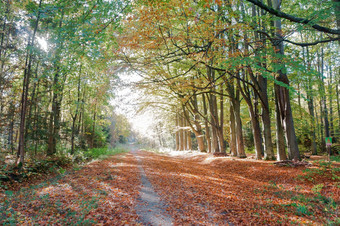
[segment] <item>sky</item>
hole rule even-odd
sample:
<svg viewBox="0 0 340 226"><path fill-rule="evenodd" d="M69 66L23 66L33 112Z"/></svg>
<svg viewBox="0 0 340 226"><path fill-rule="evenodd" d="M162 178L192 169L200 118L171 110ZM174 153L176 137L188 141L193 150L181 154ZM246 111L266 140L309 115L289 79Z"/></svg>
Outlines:
<svg viewBox="0 0 340 226"><path fill-rule="evenodd" d="M154 138L155 134L152 128L152 126L155 121L155 116L151 110L141 111L143 112L138 112L143 96L142 92L133 87L133 83L140 81L141 77L137 74L132 72L127 72L125 73L120 73L119 76L120 79L124 85L114 87L115 97L111 100L111 104L115 107L115 111L117 114L121 114L125 116L131 124L134 131L138 132L142 135L149 138Z"/></svg>

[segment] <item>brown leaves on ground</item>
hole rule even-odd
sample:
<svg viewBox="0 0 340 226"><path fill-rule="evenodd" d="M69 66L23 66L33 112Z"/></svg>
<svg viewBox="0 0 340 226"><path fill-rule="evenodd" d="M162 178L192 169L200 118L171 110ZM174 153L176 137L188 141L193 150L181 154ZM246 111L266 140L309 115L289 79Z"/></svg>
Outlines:
<svg viewBox="0 0 340 226"><path fill-rule="evenodd" d="M248 225L252 224L265 225L309 224L314 225L339 223L338 208L340 194L339 189L339 172L326 164L311 168L304 172L305 167L282 167L273 165L272 162L245 160L238 160L228 157L221 158L206 154L194 155L189 157L179 155L175 157L140 151L143 167L155 190L160 196L173 220L175 225ZM130 154L114 156L106 160L93 162L79 170L75 170L34 187L24 189L15 193L7 191L0 199L0 224L6 224L29 225L33 224L46 225L52 224L61 225L68 224L91 225L139 225L138 217L135 210L140 188L140 177L136 159Z"/></svg>
<svg viewBox="0 0 340 226"><path fill-rule="evenodd" d="M139 173L136 160L130 153L124 156L120 155L112 157L106 160L93 162L79 170L39 185L35 187L22 190L18 193L11 194L9 191L0 203L0 209L5 210L0 212L0 224L37 224L41 225L58 224L62 225L67 224L77 224L81 225L88 224L120 225L125 224L136 224L138 217L134 210L135 202L138 196L138 190L140 183Z"/></svg>
<svg viewBox="0 0 340 226"><path fill-rule="evenodd" d="M243 160L234 160L230 158L221 159L204 155L189 158L162 156L147 152L143 152L143 162L146 174L156 190L168 205L168 210L179 225L188 224L209 225L213 224L224 225L231 223L238 225L262 224L277 225L296 223L309 224L321 224L336 220L338 211L336 201L338 204L340 195L337 182L329 178L324 181L320 191L316 194L314 183L302 179L298 179L298 175L303 175L304 167L295 168L274 166L271 162L259 162Z"/></svg>

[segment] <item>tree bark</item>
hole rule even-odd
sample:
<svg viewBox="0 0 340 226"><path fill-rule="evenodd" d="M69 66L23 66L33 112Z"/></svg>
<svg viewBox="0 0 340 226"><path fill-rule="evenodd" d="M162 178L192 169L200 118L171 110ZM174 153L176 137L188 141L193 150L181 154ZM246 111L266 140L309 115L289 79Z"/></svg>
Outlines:
<svg viewBox="0 0 340 226"><path fill-rule="evenodd" d="M315 125L314 102L312 83L311 79L308 79L307 84L307 90L308 108L311 120L311 129L310 133L312 138L311 150L313 155L317 155L316 135L315 133L316 127ZM309 53L309 49L307 46L307 67L309 71L310 69L310 64Z"/></svg>
<svg viewBox="0 0 340 226"><path fill-rule="evenodd" d="M218 128L218 134L219 140L220 152L221 152L225 153L226 149L225 151L224 135L223 131L224 123L224 107L223 88L223 84L222 82L220 89L220 94L221 92L220 99L220 122Z"/></svg>
<svg viewBox="0 0 340 226"><path fill-rule="evenodd" d="M180 134L179 129L179 114L180 113L176 112L176 130L175 134L176 138L176 151L179 151L180 149L180 136L179 132Z"/></svg>
<svg viewBox="0 0 340 226"><path fill-rule="evenodd" d="M213 153L218 152L220 152L219 139L219 131L218 133L219 127L219 123L217 105L217 99L215 94L214 94L216 90L215 85L215 70L214 70L209 67L207 67L207 75L209 79L211 93L207 94L208 104L209 102L210 118L211 129L212 151Z"/></svg>
<svg viewBox="0 0 340 226"><path fill-rule="evenodd" d="M202 128L200 122L200 116L198 106L197 97L198 96L194 95L193 96L187 104L188 108L190 108L191 111L193 115L193 124L191 121L188 115L189 114L185 114L186 121L188 122L188 127L189 125L195 135L197 142L199 151L204 152L206 152L206 148L205 146L203 133ZM185 107L183 104L183 110L184 112L188 112L189 111L185 111Z"/></svg>
<svg viewBox="0 0 340 226"><path fill-rule="evenodd" d="M240 97L240 92L238 88L236 90L236 96L233 100L233 106L235 117L236 130L237 146L237 154L239 158L246 158L246 154L245 153L243 137L242 124L240 108L241 102L239 95Z"/></svg>
<svg viewBox="0 0 340 226"><path fill-rule="evenodd" d="M328 110L326 102L326 92L324 80L324 51L322 46L321 51L321 71L322 75L321 78L322 96L323 113L324 122L325 136L328 137L330 136L329 125L328 114Z"/></svg>
<svg viewBox="0 0 340 226"><path fill-rule="evenodd" d="M74 154L74 142L76 130L76 123L79 112L80 99L81 85L81 79L82 69L82 65L81 63L78 75L78 80L77 95L77 99L76 110L74 115L75 116L71 115L72 120L72 124L71 141L71 154Z"/></svg>
<svg viewBox="0 0 340 226"><path fill-rule="evenodd" d="M212 127L211 125L212 137L211 135L212 141L212 151L213 153L220 152L219 146L218 135L218 124L217 126L218 121L216 112L217 108L216 96L212 94L210 94L208 99L210 110L210 120Z"/></svg>
<svg viewBox="0 0 340 226"><path fill-rule="evenodd" d="M330 75L328 87L329 105L329 118L330 136L333 137L334 135L334 130L333 113L333 77L332 68L331 64L329 69Z"/></svg>
<svg viewBox="0 0 340 226"><path fill-rule="evenodd" d="M233 106L230 102L230 152L232 156L237 156L237 152L236 135L236 130L235 119L235 115L233 107Z"/></svg>
<svg viewBox="0 0 340 226"><path fill-rule="evenodd" d="M184 150L188 150L188 134L186 126L186 120L184 116L186 113L183 111L182 123L183 127L184 144Z"/></svg>
<svg viewBox="0 0 340 226"><path fill-rule="evenodd" d="M180 145L180 146L179 150L182 151L185 149L184 138L184 133L183 126L184 128L183 121L183 117L185 116L181 115L180 114L179 121L179 127L180 125L179 129Z"/></svg>
<svg viewBox="0 0 340 226"><path fill-rule="evenodd" d="M262 149L261 131L258 118L255 111L256 106L254 103L254 106L251 99L257 99L253 96L251 96L251 94L243 81L243 88L242 88L240 80L238 77L237 81L237 85L243 97L243 98L246 102L247 103L250 116L252 125L253 136L254 142L255 147L256 159L262 159L262 153L263 147ZM246 77L241 80L246 81Z"/></svg>
<svg viewBox="0 0 340 226"><path fill-rule="evenodd" d="M92 148L96 147L95 142L95 132L96 124L97 108L97 104L95 104L94 112L93 117L93 122L91 136L91 143L90 148Z"/></svg>
<svg viewBox="0 0 340 226"><path fill-rule="evenodd" d="M203 104L205 120L205 133L208 149L208 153L212 153L212 147L210 133L210 129L208 121L208 111L207 107L205 94L203 94Z"/></svg>
<svg viewBox="0 0 340 226"><path fill-rule="evenodd" d="M278 161L287 160L287 157L285 149L285 141L284 132L282 124L281 119L279 112L278 99L277 95L275 92L275 97L276 115L276 137L277 155L277 159Z"/></svg>
<svg viewBox="0 0 340 226"><path fill-rule="evenodd" d="M187 150L192 150L192 144L191 133L190 129L187 129ZM186 122L186 127L190 126L189 125L189 123L187 120Z"/></svg>
<svg viewBox="0 0 340 226"><path fill-rule="evenodd" d="M339 134L340 132L340 94L339 89L340 77L337 78L336 89L336 94L337 106L338 122L338 127L337 134ZM340 74L339 72L338 76Z"/></svg>
<svg viewBox="0 0 340 226"><path fill-rule="evenodd" d="M10 102L8 117L9 125L8 132L7 149L11 150L12 153L13 151L13 146L14 148L13 141L14 128L15 116L14 118L15 111L15 107L13 101Z"/></svg>
<svg viewBox="0 0 340 226"><path fill-rule="evenodd" d="M289 80L284 67L277 72L276 80L283 85L275 84L275 90L277 97L279 114L285 132L288 151L289 159L300 160L300 154L297 142L295 131L293 118L292 111L290 103L290 98L289 91L287 87L289 87ZM276 36L279 40L283 40L281 35L282 31L281 26L281 19L277 18L274 23L276 30ZM274 47L275 51L277 51L279 55L284 56L284 47L282 41L274 42ZM274 8L278 9L280 4L280 0L272 0ZM284 66L283 62L280 63Z"/></svg>
<svg viewBox="0 0 340 226"><path fill-rule="evenodd" d="M23 90L22 88L21 107L20 124L19 133L19 143L16 162L16 167L17 165L20 169L22 167L24 163L25 149L25 131L26 117L29 87L31 74L31 68L33 55L32 48L34 46L35 38L38 27L39 22L41 13L40 11L42 2L42 0L39 1L38 13L34 29L33 34L31 38L28 43L27 54L24 73Z"/></svg>
<svg viewBox="0 0 340 226"><path fill-rule="evenodd" d="M65 75L63 80L60 76L61 72L59 62L60 64L60 52L62 48L59 44L57 51L56 50L55 63L55 69L56 67L52 88L53 92L52 103L52 111L50 117L50 125L51 127L49 132L48 145L47 155L52 155L56 153L57 140L59 138L61 110L61 105L63 94L62 95L63 89L63 83L66 78ZM59 21L59 28L61 28L62 27L64 12L63 10L62 13L61 17ZM58 38L60 42L61 37L59 36Z"/></svg>

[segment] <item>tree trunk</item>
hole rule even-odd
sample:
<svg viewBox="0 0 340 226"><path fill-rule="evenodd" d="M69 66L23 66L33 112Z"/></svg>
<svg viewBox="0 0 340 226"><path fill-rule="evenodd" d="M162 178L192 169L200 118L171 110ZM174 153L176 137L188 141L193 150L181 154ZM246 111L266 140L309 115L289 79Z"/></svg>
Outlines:
<svg viewBox="0 0 340 226"><path fill-rule="evenodd" d="M328 111L326 101L326 92L325 85L323 77L324 77L324 51L322 46L321 51L321 71L322 75L321 78L322 84L321 82L322 90L322 102L324 113L323 111L324 121L325 136L328 137L330 136L329 125L328 115Z"/></svg>
<svg viewBox="0 0 340 226"><path fill-rule="evenodd" d="M32 120L32 115L33 107L36 107L37 103L36 92L37 87L39 87L39 82L37 83L33 83L33 86L30 101L28 105L29 105L28 114L26 121L25 132L25 147L24 147L26 150L26 144L27 146L29 132L33 133ZM37 62L36 68L35 75L34 79L37 79L38 77L39 62Z"/></svg>
<svg viewBox="0 0 340 226"><path fill-rule="evenodd" d="M82 69L82 65L81 63L78 75L78 79L77 96L77 101L76 110L74 116L70 116L72 117L72 124L71 141L71 154L75 153L74 152L74 142L76 130L76 123L79 111L80 98L81 86L81 79Z"/></svg>
<svg viewBox="0 0 340 226"><path fill-rule="evenodd" d="M253 104L251 98L252 100L252 98L256 100L256 98L252 96L251 95L250 91L249 91L247 86L244 81L243 84L243 88L242 88L240 80L238 77L237 82L237 86L241 93L248 106L248 108L251 120L252 126L253 135L254 143L255 147L256 159L262 159L262 153L263 147L262 149L261 131L258 118L255 111L256 105L256 103ZM246 77L241 80L246 81Z"/></svg>
<svg viewBox="0 0 340 226"><path fill-rule="evenodd" d="M193 102L194 109L193 114L194 112L194 123L196 128L197 129L193 130L195 134L197 140L198 146L199 151L204 152L206 152L206 147L204 141L203 131L202 131L200 115L198 113L198 104L197 97L195 94Z"/></svg>
<svg viewBox="0 0 340 226"><path fill-rule="evenodd" d="M71 153L73 156L74 152L74 147L75 131L75 127L77 115L76 113L74 117L72 117L72 122L71 137Z"/></svg>
<svg viewBox="0 0 340 226"><path fill-rule="evenodd" d="M278 70L278 75L276 76L276 80L286 85L281 85L275 84L275 91L277 95L278 106L280 118L285 132L288 151L289 159L300 160L300 154L297 142L295 131L293 118L292 111L290 103L290 98L289 91L287 87L289 87L289 81L286 73L285 68ZM282 39L281 35L282 31L281 26L281 19L277 17L274 23L276 30L276 35L280 40ZM283 42L277 42L273 44L275 49L279 54L279 55L284 56L284 49ZM279 8L280 0L272 0L274 9ZM280 63L284 66L284 63Z"/></svg>
<svg viewBox="0 0 340 226"><path fill-rule="evenodd" d="M334 130L333 113L333 78L332 67L331 64L329 69L330 75L328 87L329 105L329 121L330 133L330 137L333 137L334 135Z"/></svg>
<svg viewBox="0 0 340 226"><path fill-rule="evenodd" d="M210 133L210 129L208 121L208 111L207 107L205 94L203 94L203 105L204 109L205 123L205 132L206 138L208 149L208 153L212 153L212 147Z"/></svg>
<svg viewBox="0 0 340 226"><path fill-rule="evenodd" d="M95 104L94 112L93 117L93 122L91 136L91 143L90 148L92 148L96 147L95 142L95 130L96 124L97 108L97 104Z"/></svg>
<svg viewBox="0 0 340 226"><path fill-rule="evenodd" d="M38 134L39 134L38 128L41 128L39 120L40 116L40 109L38 104L35 105L34 120L34 145L34 152L36 156L37 152L37 151L39 140ZM38 102L38 96L40 92L39 90L40 86L39 87L40 82L38 82L37 89L37 94L35 98L36 98L35 102ZM45 121L44 125L47 125L47 121ZM46 119L46 117L43 118Z"/></svg>
<svg viewBox="0 0 340 226"><path fill-rule="evenodd" d="M179 120L179 124L180 128L179 126L180 142L180 146L179 150L182 151L185 149L184 138L184 131L183 126L184 128L183 121L183 117L185 116L181 115L180 114Z"/></svg>
<svg viewBox="0 0 340 226"><path fill-rule="evenodd" d="M252 127L253 131L254 141L256 157L257 160L262 159L262 149L263 151L262 144L261 135L261 131L258 119L255 115L255 113L251 107L249 107L249 111L251 118Z"/></svg>
<svg viewBox="0 0 340 226"><path fill-rule="evenodd" d="M42 0L39 1L38 13L33 33L31 40L29 40L27 48L27 54L24 73L23 90L22 88L21 107L20 124L19 133L19 143L16 162L16 165L20 168L22 167L24 163L25 149L24 150L25 142L25 131L26 117L28 97L29 85L30 84L31 68L33 55L32 48L34 45L35 40L35 36L37 31L41 13L40 14L41 3L42 5Z"/></svg>
<svg viewBox="0 0 340 226"><path fill-rule="evenodd" d="M55 147L54 143L55 145L55 138L53 133L54 129L53 123L54 119L54 112L52 111L51 113L50 111L49 128L48 142L47 155L49 156L54 154L55 152L55 148L53 147ZM53 107L52 108L53 110Z"/></svg>
<svg viewBox="0 0 340 226"><path fill-rule="evenodd" d="M270 111L268 99L267 84L267 78L259 74L256 75L256 80L252 72L250 75L252 80L255 84L254 89L258 89L258 94L260 97L262 109L261 120L262 118L263 130L264 146L263 155L266 160L273 160L275 159L272 140L271 129ZM257 43L257 45L261 45L262 56L259 55L259 51L255 51L255 56L262 59L262 63L258 63L259 67L267 68L267 64L266 61L267 55L266 51L267 47L267 42L266 44L267 39L264 34L257 31L260 26L262 30L266 32L266 27L268 22L267 22L259 18L260 22L255 21L258 26L256 24L256 31L254 31L255 40ZM260 9L254 5L252 7L252 14L255 19L257 15L262 17L266 14L264 10L259 11ZM255 105L255 115L258 115L257 111L257 107ZM248 51L248 42L246 38L245 41ZM271 5L270 0L268 5Z"/></svg>
<svg viewBox="0 0 340 226"><path fill-rule="evenodd" d="M241 102L239 98L239 91L237 88L236 93L237 93L236 97L233 102L233 106L235 117L236 130L237 146L237 154L239 158L246 158L246 156L244 146L243 138L242 125L240 109L240 102Z"/></svg>
<svg viewBox="0 0 340 226"><path fill-rule="evenodd" d="M312 124L311 129L311 135L312 139L311 150L313 155L317 155L316 139L315 132L315 122L314 109L314 105L313 96L309 93L312 91L307 91L307 97L309 101L308 102L308 108Z"/></svg>
<svg viewBox="0 0 340 226"><path fill-rule="evenodd" d="M223 84L222 82L220 89L221 87L220 94L221 92L220 99L220 122L218 128L218 134L219 140L220 152L221 152L225 153L226 149L225 151L224 135L223 131L224 121L224 106L223 89Z"/></svg>
<svg viewBox="0 0 340 226"><path fill-rule="evenodd" d="M340 77L338 77L336 85L336 94L337 106L338 122L338 127L337 134L339 134L340 132L340 94L339 89ZM340 74L339 72L338 76Z"/></svg>
<svg viewBox="0 0 340 226"><path fill-rule="evenodd" d="M237 156L237 149L236 138L235 117L234 108L233 110L233 106L230 102L230 152L232 156Z"/></svg>
<svg viewBox="0 0 340 226"><path fill-rule="evenodd" d="M279 109L277 97L276 93L275 92L275 97L276 115L276 137L277 155L277 160L281 161L283 160L287 160L287 157L285 149L285 143L284 138L285 140L284 134L283 125L282 127L281 118L279 113Z"/></svg>
<svg viewBox="0 0 340 226"><path fill-rule="evenodd" d="M184 150L188 150L188 134L186 126L186 120L184 116L184 115L187 113L183 112L182 122L183 128L184 144Z"/></svg>
<svg viewBox="0 0 340 226"><path fill-rule="evenodd" d="M10 104L9 108L8 121L10 122L9 125L8 132L7 149L11 150L12 153L13 151L13 142L14 126L15 119L14 115L15 107L13 101L11 101Z"/></svg>
<svg viewBox="0 0 340 226"><path fill-rule="evenodd" d="M192 150L192 144L191 133L190 129L187 129L187 150ZM186 125L188 128L189 124L186 120Z"/></svg>
<svg viewBox="0 0 340 226"><path fill-rule="evenodd" d="M198 107L197 96L195 95L193 95L190 102L188 102L187 106L189 106L191 110L194 117L193 120L193 124L192 124L188 115L189 114L185 114L185 117L188 123L188 124L194 133L197 140L198 146L199 151L204 152L206 152L206 148L205 146L203 133L202 128L200 122L200 115ZM186 112L185 110L185 106L183 104L183 111Z"/></svg>
<svg viewBox="0 0 340 226"><path fill-rule="evenodd" d="M60 74L61 72L59 62L60 64L60 52L62 48L61 46L58 46L55 56L55 63L54 65L56 69L53 81L52 90L53 90L52 105L52 109L50 121L50 126L53 128L50 128L48 142L48 146L47 155L52 155L56 153L56 150L57 140L59 140L60 122L61 112L61 108L63 85L62 85L64 81L60 78ZM59 21L59 28L63 27L62 26L64 13L62 10L62 14L61 17ZM58 37L59 40L62 37ZM65 77L64 80L66 79Z"/></svg>
<svg viewBox="0 0 340 226"><path fill-rule="evenodd" d="M176 134L175 132L176 140L176 151L179 151L180 149L180 139L179 124L179 114L180 113L176 112Z"/></svg>
<svg viewBox="0 0 340 226"><path fill-rule="evenodd" d="M307 90L308 108L311 120L311 130L310 132L312 140L311 149L313 155L317 155L316 135L315 133L316 127L315 125L314 102L312 83L311 79L308 79L307 84ZM309 53L309 49L307 46L307 66L308 70L310 70L310 64Z"/></svg>
<svg viewBox="0 0 340 226"><path fill-rule="evenodd" d="M212 146L213 150L212 151L213 153L220 152L219 146L218 135L218 120L216 112L217 108L216 104L217 106L216 96L212 94L210 94L210 98L208 98L209 105L210 109L210 117L212 133Z"/></svg>
<svg viewBox="0 0 340 226"><path fill-rule="evenodd" d="M269 105L267 87L267 79L262 76L258 76L258 82L261 92L261 100L262 112L261 117L263 126L264 146L264 158L267 160L275 160L275 156L274 154L272 138L271 129L270 109Z"/></svg>
<svg viewBox="0 0 340 226"><path fill-rule="evenodd" d="M47 155L52 155L56 153L56 152L57 139L59 138L60 120L61 100L61 87L60 83L61 83L59 76L60 74L59 67L56 68L56 73L54 77L53 86L52 108L52 111L50 115L50 128L48 142L48 146Z"/></svg>
<svg viewBox="0 0 340 226"><path fill-rule="evenodd" d="M9 0L7 0L6 3L6 11L4 17L3 16L2 32L0 32L1 37L0 46L0 92L0 121L4 120L3 119L3 109L5 102L4 104L3 97L4 87L3 89L4 74L5 56L6 54L4 46L5 38L6 34L7 36L7 43L9 39L10 29L10 27L9 27L7 32L6 33L7 27L6 25L8 21L8 15L10 11L10 4ZM0 125L0 135L2 132L2 128Z"/></svg>
<svg viewBox="0 0 340 226"><path fill-rule="evenodd" d="M216 91L215 84L215 70L214 70L209 67L207 67L207 77L209 78L210 86L211 93L207 95L208 103L209 103L210 117L211 130L212 146L212 151L213 153L218 152L220 152L218 131L219 123L217 105L217 99L215 94L213 93Z"/></svg>
<svg viewBox="0 0 340 226"><path fill-rule="evenodd" d="M320 108L320 125L321 127L320 132L321 146L321 150L322 152L326 152L326 149L325 136L328 136L324 133L327 131L328 126L325 125L326 120L324 119L326 118L325 114L326 110L324 108L324 104L325 94L324 90L323 71L323 64L322 53L320 57L320 53L318 51L317 58L317 67L319 74L319 81L320 79L319 86L320 98L319 102Z"/></svg>

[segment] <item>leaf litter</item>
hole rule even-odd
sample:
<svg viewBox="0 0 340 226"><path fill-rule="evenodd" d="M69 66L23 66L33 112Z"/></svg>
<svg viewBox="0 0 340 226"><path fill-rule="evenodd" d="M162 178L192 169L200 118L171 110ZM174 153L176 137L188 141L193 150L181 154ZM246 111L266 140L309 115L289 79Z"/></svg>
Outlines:
<svg viewBox="0 0 340 226"><path fill-rule="evenodd" d="M160 154L144 151L138 151L139 162L131 153L114 156L105 160L93 162L79 170L74 170L34 186L23 188L17 192L5 191L0 198L0 224L30 225L34 224L45 225L53 224L60 225L68 224L91 225L142 225L141 217L136 213L136 208L140 199L140 191L142 186L139 165L143 167L145 174L162 201L164 210L171 217L173 225L236 225L263 224L274 225L305 224L316 225L325 224L336 225L339 221L338 208L340 195L339 190L338 169L323 163L312 167L306 171L306 167L289 167L275 166L272 162L239 160L229 157L215 157L209 154L201 154L192 153Z"/></svg>

